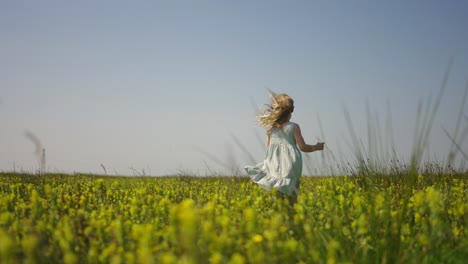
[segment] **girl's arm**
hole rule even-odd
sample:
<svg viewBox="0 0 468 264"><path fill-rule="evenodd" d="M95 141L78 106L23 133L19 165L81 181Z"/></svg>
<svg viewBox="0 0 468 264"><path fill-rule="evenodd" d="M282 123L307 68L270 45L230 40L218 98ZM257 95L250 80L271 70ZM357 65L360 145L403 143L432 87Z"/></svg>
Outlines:
<svg viewBox="0 0 468 264"><path fill-rule="evenodd" d="M268 148L270 143L270 137L271 136L267 135L266 143L266 147Z"/></svg>
<svg viewBox="0 0 468 264"><path fill-rule="evenodd" d="M312 152L320 150L323 150L324 146L324 143L317 143L316 145L312 145L306 144L306 143L303 138L300 128L298 124L294 124L294 135L296 142L297 145L301 151L306 152Z"/></svg>

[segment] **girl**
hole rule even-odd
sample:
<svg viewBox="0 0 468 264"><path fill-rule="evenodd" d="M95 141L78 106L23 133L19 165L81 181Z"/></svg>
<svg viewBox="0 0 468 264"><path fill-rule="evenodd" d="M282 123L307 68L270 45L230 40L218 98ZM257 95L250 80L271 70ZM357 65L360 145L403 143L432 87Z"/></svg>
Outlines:
<svg viewBox="0 0 468 264"><path fill-rule="evenodd" d="M302 158L301 151L308 152L323 150L325 143L318 143L314 145L305 144L299 125L290 121L292 112L294 111L294 102L292 98L286 94L276 94L271 91L271 102L265 112L259 116L259 125L267 128L267 151L265 160L255 166L249 166L245 167L247 174L251 177L252 181L256 183L261 187L267 190L274 188L280 192L288 196L290 203L294 204L297 200L299 185L299 179L302 173Z"/></svg>

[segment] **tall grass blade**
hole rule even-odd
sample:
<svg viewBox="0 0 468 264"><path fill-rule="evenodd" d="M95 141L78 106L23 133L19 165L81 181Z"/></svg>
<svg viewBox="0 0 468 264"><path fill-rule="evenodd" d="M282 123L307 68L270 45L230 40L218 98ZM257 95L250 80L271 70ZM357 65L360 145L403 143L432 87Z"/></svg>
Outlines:
<svg viewBox="0 0 468 264"><path fill-rule="evenodd" d="M326 145L324 149L321 153L322 163L324 167L324 168L328 168L330 170L329 172L332 176L335 175L335 170L333 166L330 166L330 160L333 160L336 164L337 162L336 158L334 155L331 149L327 146ZM319 126L320 134L320 138L317 139L318 141L327 142L324 131L321 119L319 115L320 114L317 114L317 118Z"/></svg>
<svg viewBox="0 0 468 264"><path fill-rule="evenodd" d="M304 161L304 165L306 169L307 172L308 170L308 173L312 175L313 173L313 165L312 167L313 162L312 157L309 155L304 155L305 159Z"/></svg>
<svg viewBox="0 0 468 264"><path fill-rule="evenodd" d="M422 139L417 136L421 134L421 119L423 103L420 101L417 106L416 121L415 128L413 138L414 141L411 154L411 165L413 168L413 163L419 158L414 155L421 152L420 151L420 140Z"/></svg>
<svg viewBox="0 0 468 264"><path fill-rule="evenodd" d="M423 120L422 126L420 131L416 130L417 134L415 140L416 138L416 145L413 149L411 161L411 174L416 175L423 156L426 148L427 148L430 135L434 121L444 93L446 89L451 70L453 59L451 59L444 74L440 89L435 100L434 105L433 106L430 99L428 104L426 114Z"/></svg>
<svg viewBox="0 0 468 264"><path fill-rule="evenodd" d="M235 135L231 134L231 137L239 148L245 155L248 158L249 162L249 163L254 164L256 161L254 157L251 153L245 146Z"/></svg>
<svg viewBox="0 0 468 264"><path fill-rule="evenodd" d="M362 144L356 134L353 123L351 119L349 111L347 110L345 106L343 106L343 110L344 112L345 118L351 138L352 149L353 149L356 160L355 163L355 167L358 171L355 173L362 174L367 174L367 168L362 151L363 150L362 145Z"/></svg>
<svg viewBox="0 0 468 264"><path fill-rule="evenodd" d="M444 128L442 128L447 136L455 147L456 147L461 154L462 154L466 161L468 161L468 157L465 153L461 148L459 144L456 143L455 139L451 136L450 135L446 129Z"/></svg>
<svg viewBox="0 0 468 264"><path fill-rule="evenodd" d="M455 130L453 135L453 139L457 142L459 130L460 129L461 121L463 117L464 109L468 92L468 81L465 86L464 94L462 100L462 101L457 119ZM449 167L452 166L456 155L456 151L457 147L456 144L452 143L452 144L449 151L448 158L448 162L447 164Z"/></svg>
<svg viewBox="0 0 468 264"><path fill-rule="evenodd" d="M258 143L260 148L263 149L266 147L265 139L262 139L262 138L258 132L259 131L256 131L254 132L257 142Z"/></svg>
<svg viewBox="0 0 468 264"><path fill-rule="evenodd" d="M203 155L207 157L207 158L220 166L230 170L232 169L232 165L229 164L223 161L214 155L198 147L194 147L194 149L198 152L199 152Z"/></svg>
<svg viewBox="0 0 468 264"><path fill-rule="evenodd" d="M322 140L318 139L318 141L322 141L326 142L326 139L324 135L322 124L319 114L317 114L317 119L319 126L319 128ZM325 155L325 151L321 151L321 154L320 152L322 159L322 164L324 167L328 167L327 157Z"/></svg>
<svg viewBox="0 0 468 264"><path fill-rule="evenodd" d="M465 126L461 133L460 137L457 141L455 137L456 136L452 137L455 143L456 143L455 145L452 141L452 146L456 147L455 148L455 150L450 150L449 154L447 155L449 156L448 158L450 162L451 163L447 164L447 169L449 169L453 166L453 162L455 161L457 154L464 142L468 135L468 117L464 116L464 119L466 122Z"/></svg>
<svg viewBox="0 0 468 264"><path fill-rule="evenodd" d="M396 148L394 139L393 128L393 121L391 107L390 103L388 101L387 106L387 115L386 119L385 130L388 134L389 135L386 135L387 142L386 148L389 149L391 153L387 154L388 157L396 162L397 158Z"/></svg>
<svg viewBox="0 0 468 264"><path fill-rule="evenodd" d="M366 110L367 126L367 133L368 149L368 153L367 157L369 158L369 167L371 171L374 171L375 165L375 155L376 153L374 143L375 141L374 126L372 123L371 112L368 99L367 98L365 105Z"/></svg>

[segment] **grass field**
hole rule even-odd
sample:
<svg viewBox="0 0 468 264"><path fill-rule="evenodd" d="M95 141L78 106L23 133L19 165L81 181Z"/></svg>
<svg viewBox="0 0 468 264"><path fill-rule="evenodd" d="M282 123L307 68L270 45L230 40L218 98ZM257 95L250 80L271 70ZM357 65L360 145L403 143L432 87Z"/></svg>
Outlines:
<svg viewBox="0 0 468 264"><path fill-rule="evenodd" d="M147 177L104 177L93 175L27 175L3 173L0 178L0 263L306 263L464 263L468 257L468 174L457 173L415 175L414 181L408 181L409 175L361 177L302 178L300 196L297 204L292 207L275 193L264 191L244 177L210 177L206 178L182 177L153 178Z"/></svg>

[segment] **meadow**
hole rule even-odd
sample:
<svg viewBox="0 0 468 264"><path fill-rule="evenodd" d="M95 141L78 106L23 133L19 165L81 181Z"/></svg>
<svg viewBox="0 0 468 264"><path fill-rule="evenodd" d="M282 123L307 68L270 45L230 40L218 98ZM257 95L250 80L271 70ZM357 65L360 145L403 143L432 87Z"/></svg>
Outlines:
<svg viewBox="0 0 468 264"><path fill-rule="evenodd" d="M262 190L245 177L116 177L92 175L26 174L0 173L0 263L417 263L464 263L468 257L468 173L443 172L412 175L403 173L383 176L337 177L302 177L299 200L293 207L276 193Z"/></svg>
<svg viewBox="0 0 468 264"><path fill-rule="evenodd" d="M468 120L463 111L468 93L468 84L465 89L454 133L443 130L452 143L446 160L442 163L423 163L426 154L435 117L448 79L450 65L446 72L439 92L433 101L431 96L426 104L418 104L413 144L409 161L400 162L396 153L390 121L384 134L367 105L368 139L366 149L355 131L350 114L344 109L354 155L351 163L336 170L329 162L336 159L329 150L321 156L324 166L332 169L331 177L302 177L299 199L293 206L279 194L261 189L248 178L239 176L221 177L193 177L187 176L157 177L127 177L81 174L50 174L45 171L45 150L38 156L39 172L29 174L0 172L0 263L257 263L466 263L468 256L468 172L463 166L468 157L461 147L468 134ZM463 156L460 168L454 168L457 153ZM233 138L248 158L249 153L238 139ZM462 127L463 116L467 122Z"/></svg>

